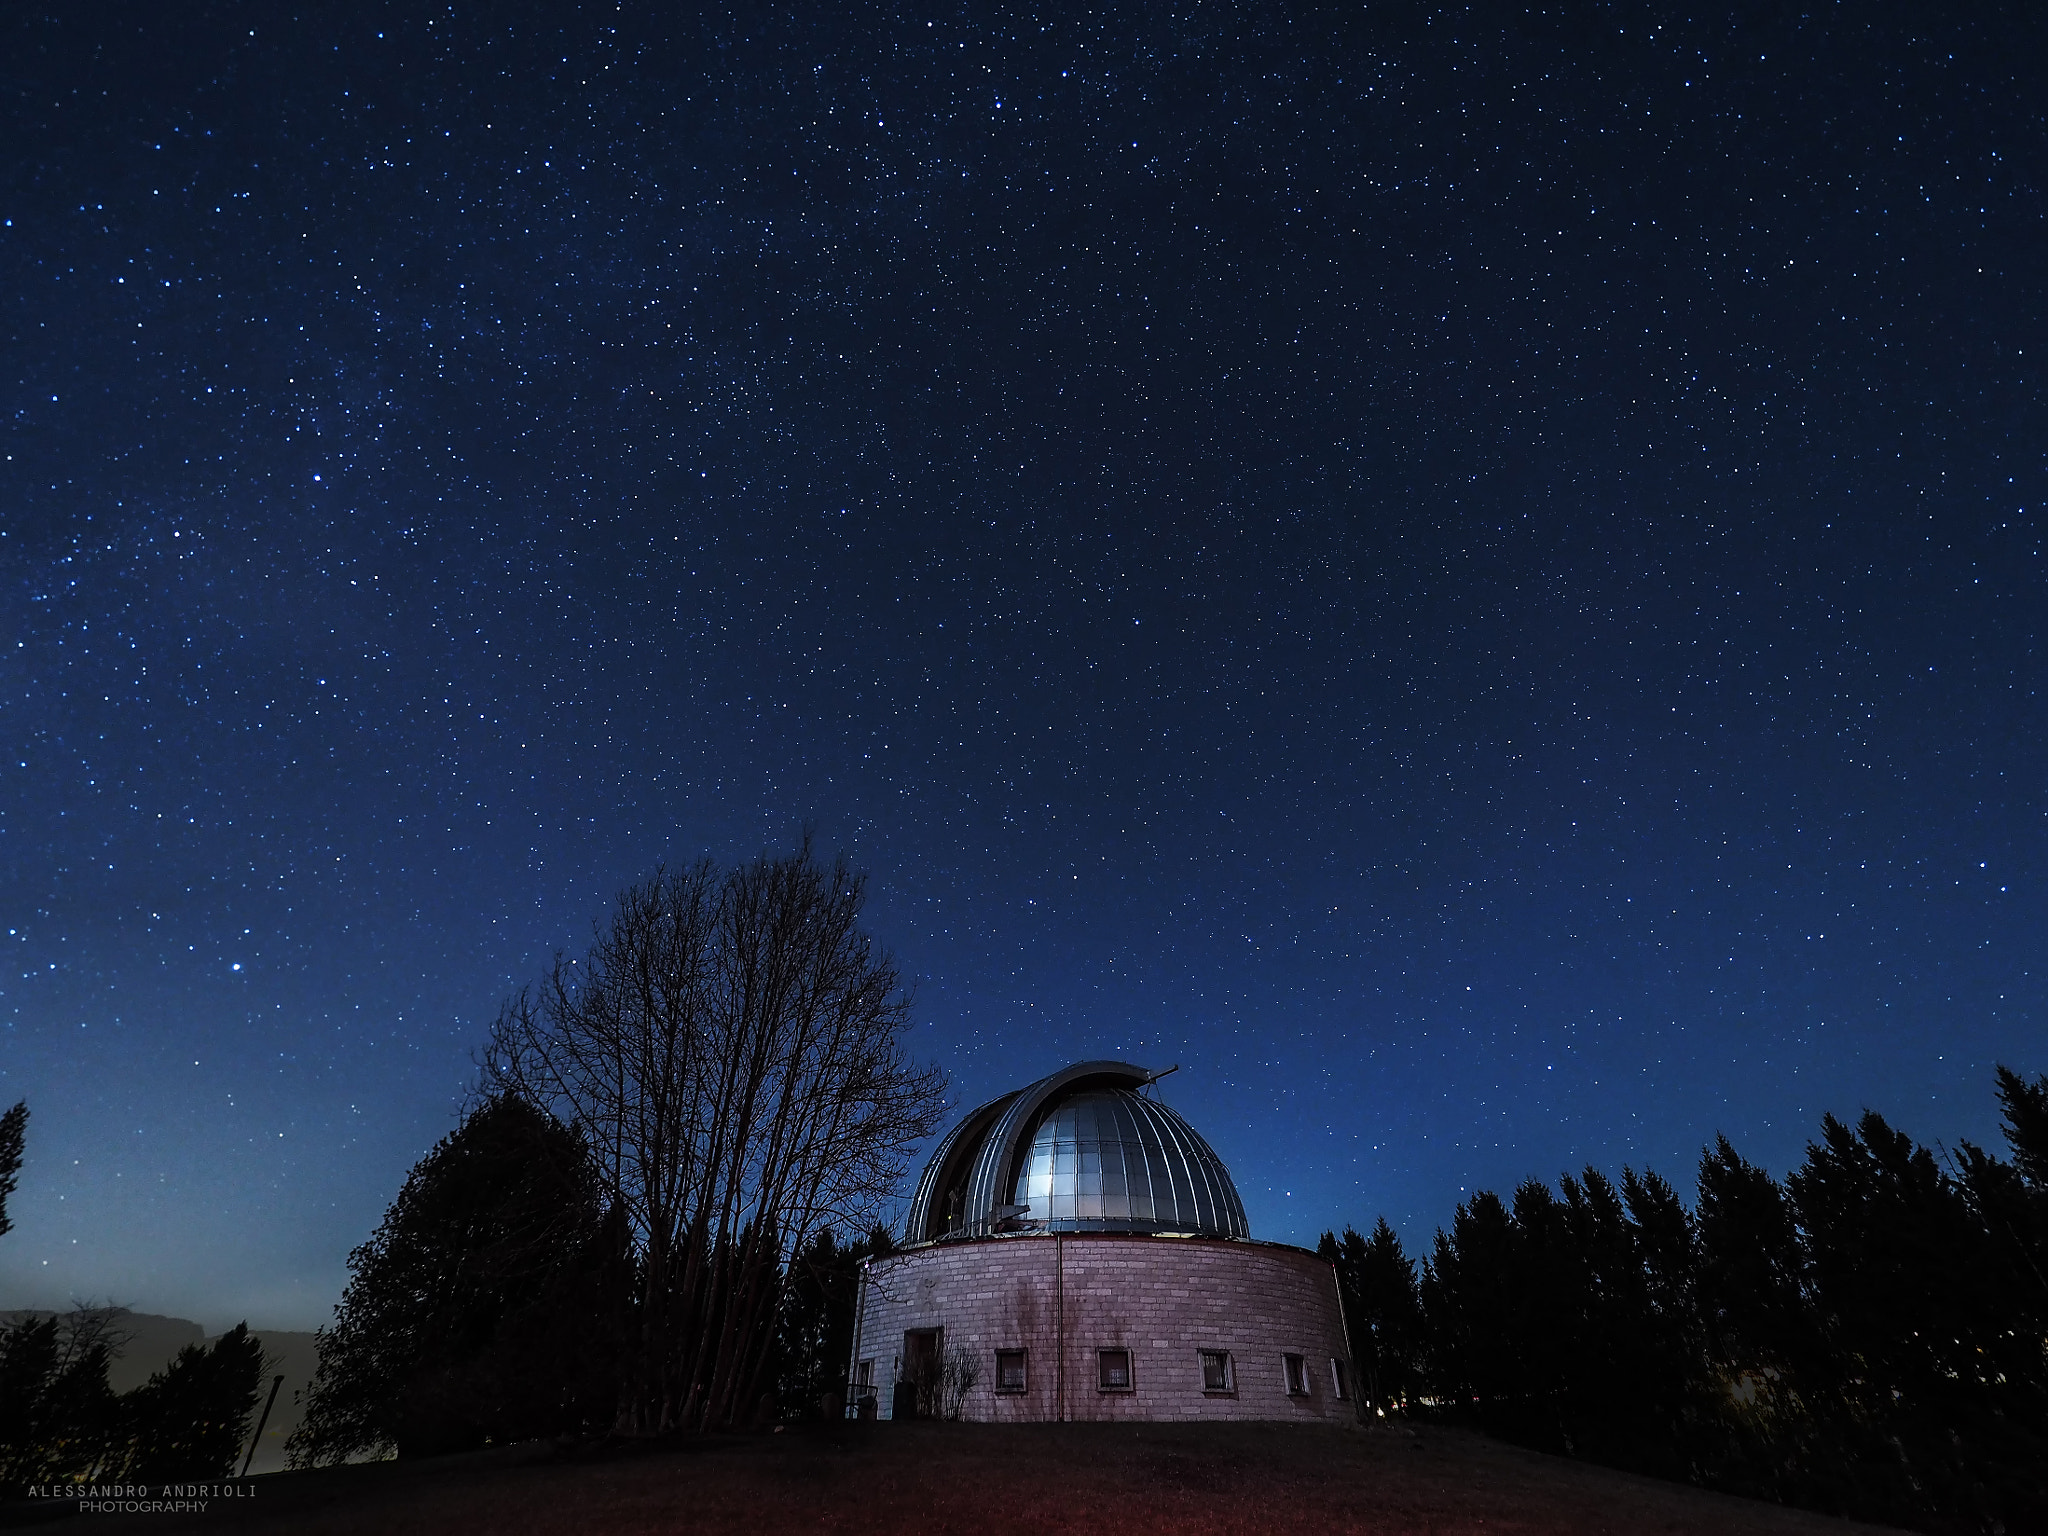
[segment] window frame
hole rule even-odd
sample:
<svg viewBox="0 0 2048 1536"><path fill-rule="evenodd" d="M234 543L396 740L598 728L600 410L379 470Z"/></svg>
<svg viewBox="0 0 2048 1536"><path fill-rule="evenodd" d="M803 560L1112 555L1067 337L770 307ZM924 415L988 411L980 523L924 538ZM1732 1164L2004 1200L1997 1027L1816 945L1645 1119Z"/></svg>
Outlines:
<svg viewBox="0 0 2048 1536"><path fill-rule="evenodd" d="M1352 1396L1350 1388L1348 1367L1346 1362L1338 1357L1331 1357L1330 1361L1333 1396L1337 1401L1350 1401Z"/></svg>
<svg viewBox="0 0 2048 1536"><path fill-rule="evenodd" d="M1228 1349L1198 1349L1198 1365L1200 1370L1204 1395L1208 1397L1228 1398L1237 1396L1232 1353ZM1212 1360L1220 1363L1221 1386L1212 1386L1209 1381L1209 1365Z"/></svg>
<svg viewBox="0 0 2048 1536"><path fill-rule="evenodd" d="M1098 1393L1102 1395L1129 1395L1135 1392L1135 1352L1127 1346L1103 1346L1097 1348L1098 1366L1097 1375ZM1106 1367L1109 1357L1122 1355L1124 1381L1122 1385L1108 1384Z"/></svg>
<svg viewBox="0 0 2048 1536"><path fill-rule="evenodd" d="M993 1391L1001 1396L1014 1396L1027 1395L1029 1390L1028 1350L1022 1347L995 1349L995 1370L993 1380ZM1017 1364L1018 1383L1013 1386L1004 1385L1004 1361L1013 1356Z"/></svg>
<svg viewBox="0 0 2048 1536"><path fill-rule="evenodd" d="M1287 1395L1291 1398L1306 1398L1312 1395L1305 1355L1285 1351L1282 1356L1283 1364L1283 1379Z"/></svg>

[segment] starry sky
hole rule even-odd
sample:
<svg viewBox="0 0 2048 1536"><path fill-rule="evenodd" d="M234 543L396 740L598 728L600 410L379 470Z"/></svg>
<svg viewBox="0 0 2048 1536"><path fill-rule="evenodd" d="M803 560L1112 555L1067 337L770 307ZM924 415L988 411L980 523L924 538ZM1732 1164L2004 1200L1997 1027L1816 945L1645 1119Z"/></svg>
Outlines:
<svg viewBox="0 0 2048 1536"><path fill-rule="evenodd" d="M452 1126L495 1007L660 862L789 849L807 825L871 875L868 923L915 984L914 1051L946 1068L962 1106L1089 1056L1183 1068L1161 1088L1233 1167L1257 1236L1296 1242L1385 1213L1417 1253L1463 1195L1589 1164L1690 1174L1715 1132L1782 1172L1829 1112L1874 1107L1925 1142L1996 1141L1992 1063L2048 1071L2040 937L2048 925L2042 525L2048 478L2043 12L2025 5L1111 7L178 5L11 7L0 40L0 610L0 1102L30 1101L29 1157L0 1254L0 1305L101 1298L223 1325L315 1326L412 1161Z"/></svg>

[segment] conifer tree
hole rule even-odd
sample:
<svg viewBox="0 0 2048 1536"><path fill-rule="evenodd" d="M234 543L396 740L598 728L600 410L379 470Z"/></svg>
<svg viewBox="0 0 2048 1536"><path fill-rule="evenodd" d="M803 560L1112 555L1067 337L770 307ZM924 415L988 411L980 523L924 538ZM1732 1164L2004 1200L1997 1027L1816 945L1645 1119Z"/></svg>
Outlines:
<svg viewBox="0 0 2048 1536"><path fill-rule="evenodd" d="M186 1345L169 1365L120 1400L120 1445L96 1475L107 1480L146 1485L223 1480L234 1475L256 1405L266 1362L261 1344L243 1322L208 1346Z"/></svg>
<svg viewBox="0 0 2048 1536"><path fill-rule="evenodd" d="M522 1100L500 1095L482 1102L414 1168L375 1235L350 1256L351 1279L331 1327L320 1334L318 1370L303 1423L287 1447L294 1465L317 1465L394 1447L401 1455L423 1454L610 1425L618 1403L617 1345L631 1276L622 1224L602 1206L581 1136Z"/></svg>
<svg viewBox="0 0 2048 1536"><path fill-rule="evenodd" d="M853 1339L860 1264L865 1259L894 1252L894 1241L888 1229L878 1223L863 1240L842 1246L831 1228L825 1228L791 1258L783 1292L778 1333L778 1395L784 1414L808 1417L842 1408ZM833 1410L822 1409L829 1393L835 1405Z"/></svg>
<svg viewBox="0 0 2048 1536"><path fill-rule="evenodd" d="M12 1222L7 1212L7 1203L17 1187L18 1176L25 1152L25 1133L28 1111L25 1101L20 1101L0 1116L0 1236L11 1230Z"/></svg>

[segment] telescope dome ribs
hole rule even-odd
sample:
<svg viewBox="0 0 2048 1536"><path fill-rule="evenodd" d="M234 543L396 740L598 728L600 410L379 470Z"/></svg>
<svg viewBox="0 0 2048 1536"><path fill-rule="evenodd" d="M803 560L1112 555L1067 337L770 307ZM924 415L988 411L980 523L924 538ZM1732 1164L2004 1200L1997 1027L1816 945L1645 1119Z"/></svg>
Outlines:
<svg viewBox="0 0 2048 1536"><path fill-rule="evenodd" d="M989 1236L1015 1230L1193 1235L1242 1239L1250 1236L1243 1207L1226 1167L1205 1140L1175 1111L1140 1092L1155 1075L1127 1062L1096 1061L1077 1064L974 1109L938 1144L918 1184L906 1232L911 1243Z"/></svg>

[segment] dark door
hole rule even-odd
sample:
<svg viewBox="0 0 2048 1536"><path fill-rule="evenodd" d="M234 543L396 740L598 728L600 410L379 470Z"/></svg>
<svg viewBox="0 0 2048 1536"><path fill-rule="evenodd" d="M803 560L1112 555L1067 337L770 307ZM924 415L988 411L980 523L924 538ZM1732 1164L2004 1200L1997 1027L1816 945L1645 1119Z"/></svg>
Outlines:
<svg viewBox="0 0 2048 1536"><path fill-rule="evenodd" d="M916 1416L921 1418L936 1417L938 1410L942 1330L938 1329L908 1330L904 1337L904 1380L915 1388Z"/></svg>

